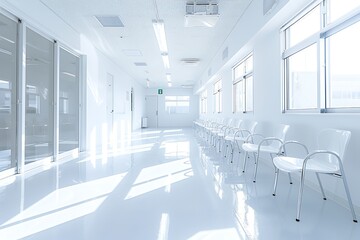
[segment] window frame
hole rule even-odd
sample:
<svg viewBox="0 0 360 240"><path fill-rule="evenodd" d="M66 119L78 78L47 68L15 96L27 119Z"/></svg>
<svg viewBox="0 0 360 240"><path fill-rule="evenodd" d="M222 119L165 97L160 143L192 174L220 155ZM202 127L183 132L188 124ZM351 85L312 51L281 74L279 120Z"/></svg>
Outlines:
<svg viewBox="0 0 360 240"><path fill-rule="evenodd" d="M169 96L165 96L164 101L165 108L165 112L170 115L179 114L189 114L190 112L190 96L188 95L175 95L177 96L171 95L167 95ZM188 104L187 112L178 112L177 110L179 106L178 105L179 103L183 103L185 102L189 103ZM169 107L169 110L167 105L166 105L168 102L175 103L174 110L176 111L172 112L170 109ZM165 98L169 98L169 97L173 97L176 99L172 100L168 100ZM181 99L183 97L187 97L187 100Z"/></svg>
<svg viewBox="0 0 360 240"><path fill-rule="evenodd" d="M221 113L222 111L222 79L220 79L216 81L215 82L213 85L214 105L214 113Z"/></svg>
<svg viewBox="0 0 360 240"><path fill-rule="evenodd" d="M201 111L199 111L203 114L206 114L207 112L207 100L208 92L206 89L201 93L200 98L200 107Z"/></svg>
<svg viewBox="0 0 360 240"><path fill-rule="evenodd" d="M327 65L328 61L329 50L327 44L327 40L333 35L355 24L360 22L360 6L332 22L328 24L328 6L329 0L324 0L322 1L318 0L308 5L280 29L282 50L281 56L282 60L282 112L285 113L360 113L360 107L331 107L327 105L330 100L329 88L330 84L329 70ZM316 44L317 48L317 100L317 104L316 108L308 109L289 109L289 72L288 59L295 54L303 50L312 45L312 44ZM293 46L288 47L288 29L294 24L315 8L318 6L320 6L320 16L319 21L320 27L319 31L307 37Z"/></svg>
<svg viewBox="0 0 360 240"><path fill-rule="evenodd" d="M252 80L254 84L254 78L253 74L254 70L254 61L253 52L252 52L247 55L232 68L233 78L232 89L233 87L233 113L252 113L254 110L254 104L252 104L252 108L248 108L247 102L248 88L248 79L252 77ZM235 92L236 90L236 85L238 84L242 84L242 101L243 105L238 108L237 105L239 101ZM250 59L252 60L251 65L252 63L252 68L248 71L246 67L248 62ZM239 69L242 73L238 76L236 74L237 69L243 65L243 70ZM254 85L253 83L252 86L252 95L253 99L252 103L254 103ZM238 112L237 109L241 109Z"/></svg>

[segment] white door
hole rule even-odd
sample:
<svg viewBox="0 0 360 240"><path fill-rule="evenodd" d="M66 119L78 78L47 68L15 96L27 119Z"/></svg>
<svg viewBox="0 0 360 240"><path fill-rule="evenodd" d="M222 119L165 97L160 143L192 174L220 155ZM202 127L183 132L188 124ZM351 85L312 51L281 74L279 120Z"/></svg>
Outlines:
<svg viewBox="0 0 360 240"><path fill-rule="evenodd" d="M152 128L157 128L158 126L158 97L156 96L146 96L145 101L146 99L146 111L147 123L147 127Z"/></svg>
<svg viewBox="0 0 360 240"><path fill-rule="evenodd" d="M112 76L109 72L107 75L107 124L108 132L107 130L108 135L107 140L108 138L109 143L112 144L113 135L113 131L114 111L114 83L113 74Z"/></svg>

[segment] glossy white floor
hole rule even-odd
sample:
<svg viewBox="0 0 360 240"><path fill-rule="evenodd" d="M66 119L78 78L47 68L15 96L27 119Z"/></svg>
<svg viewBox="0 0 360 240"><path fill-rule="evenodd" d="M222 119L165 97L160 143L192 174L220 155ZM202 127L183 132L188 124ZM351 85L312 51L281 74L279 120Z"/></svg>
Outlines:
<svg viewBox="0 0 360 240"><path fill-rule="evenodd" d="M227 165L217 163L220 157L213 149L202 146L195 138L192 129L147 129L133 133L130 145L114 146L117 150L110 152L103 148L100 154L95 151L90 152L87 157L84 156L34 170L25 174L0 180L0 239L87 239L157 240L174 239L297 239L360 239L360 224L353 223L350 212L331 200L323 201L320 194L305 187L301 222L295 222L296 199L298 184L289 185L286 176L280 175L277 197L272 197L273 168L264 164L259 167L258 181L255 185L251 180L253 164L248 164L248 172L236 178L223 172Z"/></svg>

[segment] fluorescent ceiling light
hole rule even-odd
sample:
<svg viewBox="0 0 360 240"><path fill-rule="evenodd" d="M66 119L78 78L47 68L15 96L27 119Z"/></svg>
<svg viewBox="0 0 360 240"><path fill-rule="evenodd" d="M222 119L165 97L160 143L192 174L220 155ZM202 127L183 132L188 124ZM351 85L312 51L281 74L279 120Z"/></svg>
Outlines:
<svg viewBox="0 0 360 240"><path fill-rule="evenodd" d="M1 36L0 35L0 39L2 39L10 43L14 44L16 42L8 38Z"/></svg>
<svg viewBox="0 0 360 240"><path fill-rule="evenodd" d="M142 54L140 50L134 49L125 49L121 51L127 56L132 56L130 57L135 56L142 56Z"/></svg>
<svg viewBox="0 0 360 240"><path fill-rule="evenodd" d="M166 76L167 81L170 82L171 82L171 74L167 73Z"/></svg>
<svg viewBox="0 0 360 240"><path fill-rule="evenodd" d="M170 82L168 82L168 87L172 87L172 83Z"/></svg>
<svg viewBox="0 0 360 240"><path fill-rule="evenodd" d="M164 22L161 20L155 21L157 20L153 20L153 25L156 36L160 50L163 54L164 53L168 52L166 38L164 26Z"/></svg>
<svg viewBox="0 0 360 240"><path fill-rule="evenodd" d="M169 69L170 67L169 59L168 54L162 54L162 57L165 68Z"/></svg>
<svg viewBox="0 0 360 240"><path fill-rule="evenodd" d="M61 72L62 74L75 78L76 76L76 75L69 72L66 72L65 71Z"/></svg>
<svg viewBox="0 0 360 240"><path fill-rule="evenodd" d="M146 81L147 88L151 87L150 86L150 80L148 78Z"/></svg>
<svg viewBox="0 0 360 240"><path fill-rule="evenodd" d="M9 51L4 49L0 48L0 53L3 53L10 56L12 55L12 52Z"/></svg>

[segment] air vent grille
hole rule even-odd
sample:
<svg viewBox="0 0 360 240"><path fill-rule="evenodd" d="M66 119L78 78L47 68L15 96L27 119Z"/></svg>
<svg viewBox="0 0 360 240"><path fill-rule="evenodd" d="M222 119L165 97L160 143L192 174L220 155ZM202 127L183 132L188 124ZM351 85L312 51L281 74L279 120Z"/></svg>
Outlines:
<svg viewBox="0 0 360 240"><path fill-rule="evenodd" d="M199 61L201 61L197 58L185 58L181 59L181 61L182 65L187 66L197 66L199 65Z"/></svg>
<svg viewBox="0 0 360 240"><path fill-rule="evenodd" d="M147 66L147 63L143 62L135 62L135 64L134 62L135 66L140 66L138 67L143 66Z"/></svg>
<svg viewBox="0 0 360 240"><path fill-rule="evenodd" d="M95 16L95 17L103 27L124 27L124 25L120 19L119 16Z"/></svg>

